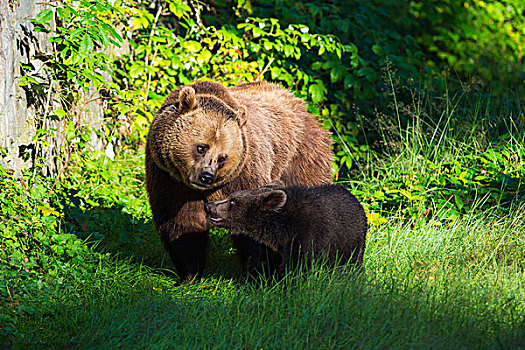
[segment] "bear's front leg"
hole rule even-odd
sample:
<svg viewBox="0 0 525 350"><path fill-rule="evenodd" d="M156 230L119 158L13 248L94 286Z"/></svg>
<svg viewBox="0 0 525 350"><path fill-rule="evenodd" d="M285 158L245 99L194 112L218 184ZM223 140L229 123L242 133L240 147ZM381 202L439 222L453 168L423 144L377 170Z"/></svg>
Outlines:
<svg viewBox="0 0 525 350"><path fill-rule="evenodd" d="M146 187L148 192L153 221L162 241L170 256L182 283L199 279L202 275L205 265L206 251L208 244L208 230L203 206L204 196L201 192L190 189L185 184L176 181L166 172L158 168L147 152L146 159Z"/></svg>
<svg viewBox="0 0 525 350"><path fill-rule="evenodd" d="M199 231L197 232L187 233L172 241L167 244L167 249L176 270L180 278L181 283L196 282L202 277L206 261L206 255L209 238L207 231Z"/></svg>
<svg viewBox="0 0 525 350"><path fill-rule="evenodd" d="M166 238L165 245L176 270L180 278L180 281L184 283L201 280L205 266L207 250L209 239L208 229L206 223L204 209L204 205L202 200L186 201L180 208L174 217L168 221L168 223L159 227L159 231L162 237Z"/></svg>
<svg viewBox="0 0 525 350"><path fill-rule="evenodd" d="M156 226L172 261L176 271L182 283L197 281L202 277L206 262L206 258L209 239L208 227L206 227L205 216L203 209L203 201L199 200L195 201L188 201L181 206L173 217L169 218L166 223Z"/></svg>

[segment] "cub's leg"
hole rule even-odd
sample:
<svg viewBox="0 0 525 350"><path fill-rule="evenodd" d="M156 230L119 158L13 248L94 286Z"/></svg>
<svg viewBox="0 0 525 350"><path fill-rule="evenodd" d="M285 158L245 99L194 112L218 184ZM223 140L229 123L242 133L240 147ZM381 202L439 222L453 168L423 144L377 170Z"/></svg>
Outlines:
<svg viewBox="0 0 525 350"><path fill-rule="evenodd" d="M254 274L259 266L260 265L259 258L260 244L251 238L243 235L233 236L232 234L232 244L234 249L236 249L237 255L241 262L243 267L243 272L246 274Z"/></svg>

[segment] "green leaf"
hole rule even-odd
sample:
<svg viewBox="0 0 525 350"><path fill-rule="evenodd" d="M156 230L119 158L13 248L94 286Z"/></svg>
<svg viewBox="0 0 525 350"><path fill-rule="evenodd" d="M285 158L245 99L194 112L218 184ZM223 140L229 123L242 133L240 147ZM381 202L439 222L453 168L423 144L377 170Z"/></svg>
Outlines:
<svg viewBox="0 0 525 350"><path fill-rule="evenodd" d="M67 113L64 109L60 108L59 108L55 110L55 114L59 117L63 117L68 114Z"/></svg>
<svg viewBox="0 0 525 350"><path fill-rule="evenodd" d="M43 216L52 216L59 217L60 215L60 213L53 208L46 204L47 205L43 205L39 206L40 211L42 212Z"/></svg>
<svg viewBox="0 0 525 350"><path fill-rule="evenodd" d="M113 38L117 40L122 43L123 41L122 37L116 32L114 28L105 23L101 23L101 29L103 29ZM116 42L113 40L111 40L112 43L120 47L120 45Z"/></svg>
<svg viewBox="0 0 525 350"><path fill-rule="evenodd" d="M261 28L255 27L253 27L253 34L254 38L261 37L259 36L263 36L267 33L265 31L260 29Z"/></svg>
<svg viewBox="0 0 525 350"><path fill-rule="evenodd" d="M285 45L284 48L284 52L286 57L288 57L292 55L294 51L294 50L293 46L289 45Z"/></svg>
<svg viewBox="0 0 525 350"><path fill-rule="evenodd" d="M129 106L128 106L124 103L118 103L116 106L120 114L123 115L127 114L130 110Z"/></svg>
<svg viewBox="0 0 525 350"><path fill-rule="evenodd" d="M35 19L34 22L38 24L45 24L50 25L49 21L50 22L52 20L53 16L53 11L50 9L45 9L38 14Z"/></svg>
<svg viewBox="0 0 525 350"><path fill-rule="evenodd" d="M347 74L347 70L345 66L341 65L337 65L333 67L330 72L331 82L333 83L337 82L342 79L342 77L346 75Z"/></svg>
<svg viewBox="0 0 525 350"><path fill-rule="evenodd" d="M353 75L347 75L344 80L344 84L347 89L351 88L354 84L355 79Z"/></svg>
<svg viewBox="0 0 525 350"><path fill-rule="evenodd" d="M169 5L169 9L176 17L180 18L190 11L190 7L186 4L182 2L180 3L175 4L174 2L170 2Z"/></svg>
<svg viewBox="0 0 525 350"><path fill-rule="evenodd" d="M310 86L308 90L312 97L312 101L317 104L323 101L327 90L326 89L322 81L318 80L317 79L317 83Z"/></svg>
<svg viewBox="0 0 525 350"><path fill-rule="evenodd" d="M32 84L32 83L37 84L38 84L38 82L35 78L28 76L23 76L20 78L19 85L20 86L26 86Z"/></svg>
<svg viewBox="0 0 525 350"><path fill-rule="evenodd" d="M98 31L100 35L101 41L104 47L106 48L109 46L110 42L108 37L107 32L100 27L99 26Z"/></svg>
<svg viewBox="0 0 525 350"><path fill-rule="evenodd" d="M373 45L372 47L372 51L379 56L383 56L385 54L385 50L381 46L377 45Z"/></svg>
<svg viewBox="0 0 525 350"><path fill-rule="evenodd" d="M281 74L281 69L278 67L272 67L271 70L271 75L272 79L277 79Z"/></svg>
<svg viewBox="0 0 525 350"><path fill-rule="evenodd" d="M323 63L318 61L316 63L315 61L312 65L312 69L314 70L318 70L322 67Z"/></svg>
<svg viewBox="0 0 525 350"><path fill-rule="evenodd" d="M198 52L202 49L202 45L199 42L195 41L186 41L185 43L184 41L183 47L189 51L190 52L194 53Z"/></svg>
<svg viewBox="0 0 525 350"><path fill-rule="evenodd" d="M377 74L373 68L369 67L365 67L360 69L356 72L361 76L364 76L367 80L372 82L376 80L377 78Z"/></svg>
<svg viewBox="0 0 525 350"><path fill-rule="evenodd" d="M143 64L137 63L133 63L129 72L129 73L132 78L136 78L139 75L144 72L145 68Z"/></svg>
<svg viewBox="0 0 525 350"><path fill-rule="evenodd" d="M57 8L57 12L58 18L62 19L66 19L67 14L66 9L62 8L58 7L60 8Z"/></svg>
<svg viewBox="0 0 525 350"><path fill-rule="evenodd" d="M454 196L456 205L459 210L463 209L464 203L462 199L459 194L455 193Z"/></svg>
<svg viewBox="0 0 525 350"><path fill-rule="evenodd" d="M70 40L76 40L76 39L80 34L85 32L85 29L83 28L79 28L72 30L69 34Z"/></svg>
<svg viewBox="0 0 525 350"><path fill-rule="evenodd" d="M199 53L197 57L197 59L198 63L202 65L203 64L209 62L212 57L212 55L210 51L206 49L205 49Z"/></svg>
<svg viewBox="0 0 525 350"><path fill-rule="evenodd" d="M94 47L93 41L92 40L89 34L85 34L80 44L79 51L80 54L83 55L87 56L88 55L93 51Z"/></svg>

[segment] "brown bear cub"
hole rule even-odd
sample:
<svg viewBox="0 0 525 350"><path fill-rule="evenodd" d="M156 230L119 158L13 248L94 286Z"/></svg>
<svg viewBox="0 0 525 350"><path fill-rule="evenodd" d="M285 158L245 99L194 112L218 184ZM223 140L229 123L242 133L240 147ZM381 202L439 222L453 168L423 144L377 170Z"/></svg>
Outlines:
<svg viewBox="0 0 525 350"><path fill-rule="evenodd" d="M280 274L288 264L295 266L302 259L312 257L322 257L331 263L339 262L343 264L349 261L356 266L362 266L367 228L367 219L363 208L357 199L350 192L340 185L326 185L315 187L294 186L284 187L275 182L270 185L255 189L235 192L223 200L206 203L205 208L208 218L214 225L229 229L232 235L246 235L278 252L282 259L278 269Z"/></svg>
<svg viewBox="0 0 525 350"><path fill-rule="evenodd" d="M145 164L146 170L146 185L154 223L182 281L197 279L202 275L205 263L209 227L204 210L204 202L219 200L236 191L256 188L275 180L281 180L288 186L296 185L315 186L331 182L331 140L329 132L321 128L321 123L306 110L304 101L275 84L261 82L246 84L228 88L214 82L198 82L193 84L179 87L168 96L151 123L146 146ZM247 273L259 266L260 245L247 236L239 235L231 238Z"/></svg>

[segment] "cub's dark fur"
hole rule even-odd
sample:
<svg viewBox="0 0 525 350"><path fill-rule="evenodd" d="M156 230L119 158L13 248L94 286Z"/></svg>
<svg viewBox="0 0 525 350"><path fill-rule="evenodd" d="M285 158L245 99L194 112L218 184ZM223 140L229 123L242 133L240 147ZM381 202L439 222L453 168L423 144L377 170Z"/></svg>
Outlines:
<svg viewBox="0 0 525 350"><path fill-rule="evenodd" d="M229 229L232 235L246 235L278 252L283 257L279 269L281 273L288 263L296 264L302 257L326 257L328 261L344 263L348 261L358 266L363 263L367 226L367 219L363 208L357 199L344 187L337 185L326 185L315 187L306 187L302 186L284 187L279 184L273 184L259 188L235 192L223 200L206 203L205 209L209 219L213 224Z"/></svg>

